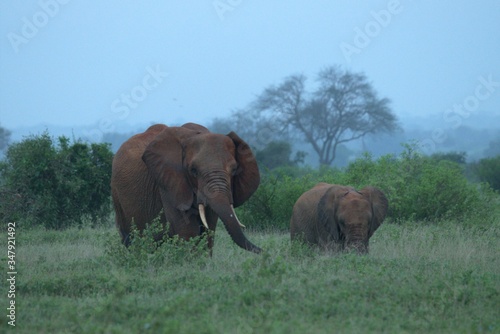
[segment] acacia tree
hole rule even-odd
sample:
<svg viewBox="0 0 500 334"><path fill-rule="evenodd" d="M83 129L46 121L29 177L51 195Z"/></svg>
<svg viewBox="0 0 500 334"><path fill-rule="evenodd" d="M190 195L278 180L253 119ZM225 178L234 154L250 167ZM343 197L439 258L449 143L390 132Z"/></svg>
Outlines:
<svg viewBox="0 0 500 334"><path fill-rule="evenodd" d="M316 90L310 93L305 89L306 77L302 75L289 76L278 86L267 87L250 107L259 114L261 118L267 119L267 124L274 127L275 131L291 133L297 133L311 145L319 157L319 164L324 165L331 165L335 158L337 149L340 144L359 139L368 134L373 134L383 132L392 132L398 128L396 117L389 107L389 100L385 98L380 99L367 79L365 75L346 71L336 67L329 67L319 73L317 78L318 86Z"/></svg>
<svg viewBox="0 0 500 334"><path fill-rule="evenodd" d="M11 133L10 131L0 126L0 151L1 151L6 148L9 142L10 137Z"/></svg>

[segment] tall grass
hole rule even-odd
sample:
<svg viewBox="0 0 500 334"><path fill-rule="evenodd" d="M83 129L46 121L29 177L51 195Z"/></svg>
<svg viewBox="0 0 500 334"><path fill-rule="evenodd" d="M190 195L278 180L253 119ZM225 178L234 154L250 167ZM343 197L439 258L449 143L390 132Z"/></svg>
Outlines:
<svg viewBox="0 0 500 334"><path fill-rule="evenodd" d="M126 250L120 245L117 231L113 228L73 228L58 232L41 229L18 231L17 238L18 249L17 312L16 330L22 333L320 333L420 332L453 333L499 332L500 286L500 224L480 229L464 228L451 221L438 224L383 224L371 240L368 256L324 253L290 242L288 234L279 230L262 232L247 231L249 238L265 250L261 255L250 254L237 247L222 228L217 231L213 256L199 254L195 244L166 242L154 252L146 252L142 249ZM6 328L6 319L3 315L0 326ZM0 247L6 247L6 238L2 238Z"/></svg>

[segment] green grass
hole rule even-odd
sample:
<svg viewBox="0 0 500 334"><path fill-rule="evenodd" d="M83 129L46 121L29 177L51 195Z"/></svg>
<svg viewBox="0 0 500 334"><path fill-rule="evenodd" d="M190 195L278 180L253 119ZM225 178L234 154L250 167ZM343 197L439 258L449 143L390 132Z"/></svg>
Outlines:
<svg viewBox="0 0 500 334"><path fill-rule="evenodd" d="M242 250L232 242L222 226L216 233L214 252L212 259L189 246L165 244L152 254L138 249L128 252L120 245L117 231L113 228L73 228L61 232L38 229L16 231L16 260L18 272L16 284L16 331L23 333L343 333L500 333L500 229L498 225L482 229L463 228L452 222L435 225L415 224L383 224L371 240L369 255L319 253L297 244L290 245L289 234L280 231L246 232L250 240L266 250L259 256ZM2 307L5 314L7 285L2 279ZM1 315L0 333L7 327L7 316ZM1 255L2 268L6 268L7 255ZM6 237L0 240L1 249L6 249Z"/></svg>

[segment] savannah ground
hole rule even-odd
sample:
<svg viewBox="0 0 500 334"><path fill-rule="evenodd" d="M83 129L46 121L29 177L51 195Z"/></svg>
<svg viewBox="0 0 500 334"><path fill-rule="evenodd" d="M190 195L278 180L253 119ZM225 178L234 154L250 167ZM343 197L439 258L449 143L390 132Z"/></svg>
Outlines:
<svg viewBox="0 0 500 334"><path fill-rule="evenodd" d="M383 224L370 241L370 254L363 256L348 254L324 254L290 242L288 233L281 231L245 232L251 241L265 249L263 254L257 255L241 250L232 242L221 224L216 234L214 251L212 258L193 250L193 246L165 244L152 254L140 247L127 251L119 243L118 233L113 226L96 228L72 228L62 231L39 229L16 229L16 331L22 333L370 333L500 333L500 222L488 227L464 227L452 221L435 224L421 223ZM11 329L7 322L6 280L2 279L2 303L1 332ZM6 277L7 252L3 250L1 260ZM5 230L0 241L2 250L8 249Z"/></svg>

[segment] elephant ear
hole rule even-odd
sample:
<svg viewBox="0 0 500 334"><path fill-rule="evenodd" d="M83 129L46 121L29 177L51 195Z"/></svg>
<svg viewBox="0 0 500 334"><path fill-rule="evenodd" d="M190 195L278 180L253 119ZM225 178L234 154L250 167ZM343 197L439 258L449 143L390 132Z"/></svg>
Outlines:
<svg viewBox="0 0 500 334"><path fill-rule="evenodd" d="M372 211L373 213L372 220L370 223L369 237L371 237L375 231L382 223L385 218L388 208L388 201L386 197L382 191L377 188L368 186L359 191L364 197L368 199L372 206Z"/></svg>
<svg viewBox="0 0 500 334"><path fill-rule="evenodd" d="M182 140L197 133L192 130L180 127L169 127L158 134L155 138L146 148L142 158L152 176L160 187L163 196L166 196L169 202L174 204L177 209L184 211L190 208L194 199L193 192L185 175L183 167L183 155Z"/></svg>
<svg viewBox="0 0 500 334"><path fill-rule="evenodd" d="M260 183L260 174L256 160L248 144L244 141L234 132L230 132L227 136L231 138L235 146L235 159L238 164L238 169L236 174L233 178L233 204L235 208L243 204L257 189Z"/></svg>
<svg viewBox="0 0 500 334"><path fill-rule="evenodd" d="M338 203L340 199L347 191L344 187L334 185L329 188L321 198L318 204L317 217L318 224L321 224L321 227L336 241L340 241L342 232L341 232L339 224L337 217L337 213Z"/></svg>

